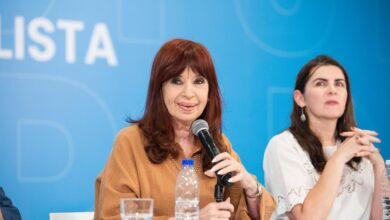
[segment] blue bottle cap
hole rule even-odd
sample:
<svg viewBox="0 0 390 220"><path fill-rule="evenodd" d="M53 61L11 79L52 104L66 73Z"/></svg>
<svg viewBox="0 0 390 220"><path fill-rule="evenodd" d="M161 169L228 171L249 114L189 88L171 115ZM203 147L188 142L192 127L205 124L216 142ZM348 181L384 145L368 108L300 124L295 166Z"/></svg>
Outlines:
<svg viewBox="0 0 390 220"><path fill-rule="evenodd" d="M183 159L182 161L182 165L185 166L193 166L194 164L194 160L192 159Z"/></svg>

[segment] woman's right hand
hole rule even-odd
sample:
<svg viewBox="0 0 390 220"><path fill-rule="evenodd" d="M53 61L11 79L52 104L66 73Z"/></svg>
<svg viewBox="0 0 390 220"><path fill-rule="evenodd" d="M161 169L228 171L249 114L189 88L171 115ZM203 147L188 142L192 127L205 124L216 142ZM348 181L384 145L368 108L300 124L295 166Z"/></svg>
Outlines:
<svg viewBox="0 0 390 220"><path fill-rule="evenodd" d="M231 216L232 212L234 212L234 208L232 204L230 202L230 198L229 198L222 202L213 202L208 204L203 208L200 210L199 215L199 219L204 220L210 220L219 219L217 220L224 219L229 220Z"/></svg>

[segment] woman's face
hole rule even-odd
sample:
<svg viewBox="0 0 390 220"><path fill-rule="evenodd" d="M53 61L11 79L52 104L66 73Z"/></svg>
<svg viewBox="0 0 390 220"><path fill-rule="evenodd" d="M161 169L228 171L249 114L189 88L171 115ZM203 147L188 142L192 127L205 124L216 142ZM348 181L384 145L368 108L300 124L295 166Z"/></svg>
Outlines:
<svg viewBox="0 0 390 220"><path fill-rule="evenodd" d="M164 100L165 105L168 111L172 118L174 123L179 123L187 125L191 125L193 121L197 119L203 112L206 106L208 99L209 86L207 81L204 77L197 73L193 72L190 68L186 68L179 76L171 78L164 83L162 88Z"/></svg>
<svg viewBox="0 0 390 220"><path fill-rule="evenodd" d="M297 104L301 107L305 107L305 110L310 119L323 119L336 120L342 116L345 110L346 103L348 94L347 93L346 83L344 75L342 71L339 67L331 65L326 65L318 68L310 77L310 78L306 84L304 94L296 94L299 91L295 91L294 97Z"/></svg>

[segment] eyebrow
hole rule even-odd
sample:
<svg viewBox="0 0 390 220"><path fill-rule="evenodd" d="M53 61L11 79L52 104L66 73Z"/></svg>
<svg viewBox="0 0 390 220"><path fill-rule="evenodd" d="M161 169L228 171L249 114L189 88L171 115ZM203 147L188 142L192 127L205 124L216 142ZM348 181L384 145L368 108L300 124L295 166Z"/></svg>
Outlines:
<svg viewBox="0 0 390 220"><path fill-rule="evenodd" d="M322 78L317 78L313 80L313 82L316 81L330 81L328 79ZM345 79L341 78L337 78L339 79L336 79L334 80L339 82L340 81L345 81Z"/></svg>
<svg viewBox="0 0 390 220"><path fill-rule="evenodd" d="M206 77L201 75L202 74L197 73L196 75L197 79L199 77L206 79Z"/></svg>

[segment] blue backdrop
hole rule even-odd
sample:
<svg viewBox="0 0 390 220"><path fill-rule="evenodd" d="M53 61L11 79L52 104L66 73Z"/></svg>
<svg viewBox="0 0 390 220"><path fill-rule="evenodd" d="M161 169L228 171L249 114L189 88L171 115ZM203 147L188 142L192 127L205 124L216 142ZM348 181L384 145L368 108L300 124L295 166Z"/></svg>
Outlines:
<svg viewBox="0 0 390 220"><path fill-rule="evenodd" d="M390 37L390 0L363 1L243 0L208 0L194 1L172 0L80 0L1 0L0 5L0 183L19 208L24 219L47 219L50 212L85 211L93 210L94 192L94 180L103 167L110 152L116 133L123 127L128 116L139 117L143 111L152 59L162 43L173 38L186 38L203 43L210 50L215 63L224 100L223 128L248 170L263 180L262 161L264 149L270 137L288 126L292 100L292 90L297 73L304 63L320 53L331 55L344 64L350 75L357 119L360 127L378 131L383 142L379 146L385 158L390 158L389 141L389 97Z"/></svg>

